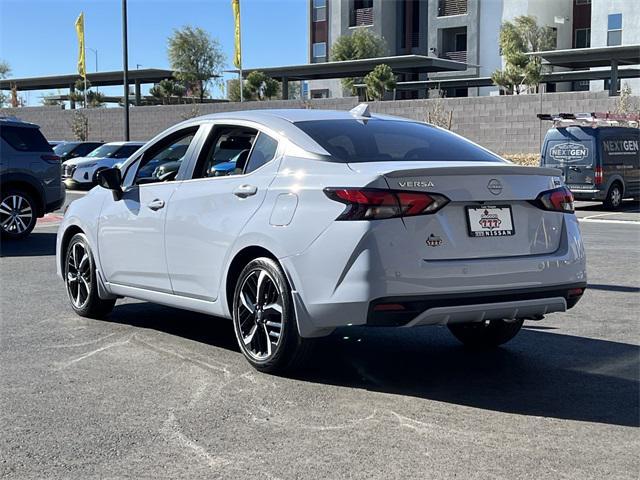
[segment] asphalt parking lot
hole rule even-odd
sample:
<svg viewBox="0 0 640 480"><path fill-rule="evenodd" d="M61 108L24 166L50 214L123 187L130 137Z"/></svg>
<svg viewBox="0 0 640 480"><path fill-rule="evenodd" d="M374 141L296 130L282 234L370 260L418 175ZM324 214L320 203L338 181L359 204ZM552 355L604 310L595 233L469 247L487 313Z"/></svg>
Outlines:
<svg viewBox="0 0 640 480"><path fill-rule="evenodd" d="M522 478L637 479L640 472L640 379L640 208L628 202L620 213L603 212L597 204L580 203L578 214L588 252L589 288L576 308L538 322L527 322L523 331L505 347L490 353L466 352L443 327L405 330L351 328L341 330L321 343L311 369L291 378L264 375L252 370L236 348L231 322L142 302L120 301L108 321L78 318L68 306L63 284L55 275L55 214L40 224L30 238L18 244L3 243L0 261L0 476L11 478L435 478Z"/></svg>

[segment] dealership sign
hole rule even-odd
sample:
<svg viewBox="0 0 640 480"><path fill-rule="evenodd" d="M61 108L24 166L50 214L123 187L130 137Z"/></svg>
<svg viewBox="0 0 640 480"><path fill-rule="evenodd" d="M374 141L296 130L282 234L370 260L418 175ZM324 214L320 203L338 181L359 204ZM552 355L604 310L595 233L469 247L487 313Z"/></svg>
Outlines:
<svg viewBox="0 0 640 480"><path fill-rule="evenodd" d="M589 155L589 151L588 147L582 144L573 142L566 142L557 144L550 149L550 156L558 161L571 162L585 159Z"/></svg>

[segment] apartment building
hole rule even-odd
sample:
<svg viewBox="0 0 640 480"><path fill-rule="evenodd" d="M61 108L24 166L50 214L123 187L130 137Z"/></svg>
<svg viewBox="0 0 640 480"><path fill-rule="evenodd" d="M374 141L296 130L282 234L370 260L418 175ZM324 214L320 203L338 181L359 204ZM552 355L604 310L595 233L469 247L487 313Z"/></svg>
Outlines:
<svg viewBox="0 0 640 480"><path fill-rule="evenodd" d="M430 80L460 78L489 77L493 71L504 66L498 44L500 25L521 15L534 15L540 25L546 25L554 29L557 49L585 48L605 45L640 43L640 15L632 15L631 9L640 4L640 0L309 0L309 61L313 63L329 61L332 44L342 35L348 35L357 29L366 28L385 39L390 55L418 54L435 56L467 63L470 67L464 71L436 73L428 75ZM309 90L312 97L338 97L344 94L339 80L310 81ZM608 88L603 81L547 84L548 91L599 89ZM446 96L467 96L499 94L497 87L446 89ZM406 98L416 98L425 94L424 89L401 93ZM401 77L400 81L427 80L426 76L421 74L421 78Z"/></svg>
<svg viewBox="0 0 640 480"><path fill-rule="evenodd" d="M640 14L638 10L640 6L640 0L575 0L577 2L589 4L584 8L590 8L589 38L590 38L588 47L595 48L599 47L623 45L640 45ZM590 81L589 90L594 91L609 90L609 80ZM622 80L622 83L628 84L636 95L640 93L640 78ZM621 85L619 81L618 90Z"/></svg>

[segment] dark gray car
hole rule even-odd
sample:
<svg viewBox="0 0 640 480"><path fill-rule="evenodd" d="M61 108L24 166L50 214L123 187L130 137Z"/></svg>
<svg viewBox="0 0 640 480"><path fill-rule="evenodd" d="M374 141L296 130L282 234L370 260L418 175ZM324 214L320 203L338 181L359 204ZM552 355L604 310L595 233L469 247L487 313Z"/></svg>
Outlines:
<svg viewBox="0 0 640 480"><path fill-rule="evenodd" d="M37 125L12 118L0 118L0 232L3 238L11 238L16 239L25 237L34 229L37 218L61 207L65 198L65 189L61 179L61 166L60 159L53 151Z"/></svg>

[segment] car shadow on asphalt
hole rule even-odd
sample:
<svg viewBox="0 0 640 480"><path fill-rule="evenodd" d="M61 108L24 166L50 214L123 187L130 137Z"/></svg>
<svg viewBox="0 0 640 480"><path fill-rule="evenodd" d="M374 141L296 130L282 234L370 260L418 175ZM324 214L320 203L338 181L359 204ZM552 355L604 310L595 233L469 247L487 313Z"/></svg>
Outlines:
<svg viewBox="0 0 640 480"><path fill-rule="evenodd" d="M334 385L413 397L508 413L628 426L640 426L640 383L638 377L640 346L542 331L532 324L507 345L492 351L471 351L459 345L446 328L430 327L406 329L349 327L337 330L333 335L319 340L310 365L290 377L300 381ZM238 352L232 324L227 320L146 303L118 305L109 320L116 322L164 332L216 347Z"/></svg>
<svg viewBox="0 0 640 480"><path fill-rule="evenodd" d="M26 238L19 240L2 240L0 243L0 257L14 257L37 256L46 256L55 255L56 243L56 232L40 232L34 231Z"/></svg>

